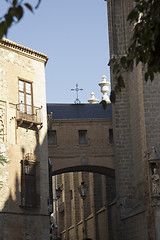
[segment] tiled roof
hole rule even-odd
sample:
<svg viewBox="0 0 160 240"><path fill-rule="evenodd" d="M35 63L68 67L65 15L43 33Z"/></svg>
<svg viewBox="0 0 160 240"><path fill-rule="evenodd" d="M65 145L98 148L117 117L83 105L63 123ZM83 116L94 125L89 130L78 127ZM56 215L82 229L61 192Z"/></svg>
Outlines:
<svg viewBox="0 0 160 240"><path fill-rule="evenodd" d="M52 111L52 119L59 120L86 119L111 119L112 117L112 109L111 104L107 104L107 108L104 110L101 104L56 104L48 103L47 106L47 112L49 115Z"/></svg>

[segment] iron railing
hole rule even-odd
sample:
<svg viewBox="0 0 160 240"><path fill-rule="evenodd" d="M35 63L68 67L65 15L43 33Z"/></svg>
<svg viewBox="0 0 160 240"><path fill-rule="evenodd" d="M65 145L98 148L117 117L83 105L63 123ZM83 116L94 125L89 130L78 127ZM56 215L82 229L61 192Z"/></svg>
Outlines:
<svg viewBox="0 0 160 240"><path fill-rule="evenodd" d="M26 104L22 103L20 103L16 105L16 119L19 120L25 120L29 122L29 121L37 123L42 123L41 115L41 111L42 107L41 108Z"/></svg>

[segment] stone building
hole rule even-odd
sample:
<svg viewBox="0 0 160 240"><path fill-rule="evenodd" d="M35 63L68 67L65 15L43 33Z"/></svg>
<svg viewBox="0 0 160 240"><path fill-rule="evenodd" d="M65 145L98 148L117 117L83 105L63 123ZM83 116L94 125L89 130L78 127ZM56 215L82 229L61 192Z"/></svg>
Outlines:
<svg viewBox="0 0 160 240"><path fill-rule="evenodd" d="M115 171L117 195L115 204L112 207L113 212L112 216L115 221L117 218L117 229L115 224L112 239L131 240L129 239L142 240L147 240L151 239L156 240L160 240L160 200L159 185L160 167L159 163L160 133L160 128L159 124L160 120L160 96L159 92L160 86L159 75L156 76L153 82L145 82L144 77L143 67L140 63L132 73L124 73L125 87L117 101L112 108L115 157ZM124 56L130 39L132 35L132 28L127 21L128 14L135 4L133 0L112 0L107 2L108 8L109 40L110 48L110 56L111 78L112 88L115 84L112 68L112 59L115 57ZM152 147L156 148L152 152ZM114 233L118 233L117 237Z"/></svg>
<svg viewBox="0 0 160 240"><path fill-rule="evenodd" d="M0 240L34 240L49 240L49 224L48 201L49 194L48 179L48 150L46 134L47 130L46 109L45 82L45 66L48 59L46 55L40 53L10 41L3 39L0 43L0 127L1 131L0 150L9 162L0 166L0 180L2 184L0 191Z"/></svg>
<svg viewBox="0 0 160 240"><path fill-rule="evenodd" d="M48 119L48 133L49 157L52 163L54 171L53 174L64 172L63 173L53 177L53 190L55 219L54 226L58 223L58 232L62 239L76 240L80 240L84 238L88 238L94 240L108 240L111 233L111 216L110 205L115 198L115 194L114 173L110 174L105 172L105 168L101 166L101 162L104 162L111 157L113 158L113 143L112 120L111 104L108 104L107 109L103 110L102 105L98 104L47 104ZM85 185L87 188L86 198L82 199L79 192L79 186L83 187ZM60 162L62 167L60 172L56 171L56 162ZM60 198L56 199L56 193L55 189L60 190L61 194ZM65 164L71 162L70 167ZM103 171L103 175L99 174ZM53 229L53 235L55 230Z"/></svg>

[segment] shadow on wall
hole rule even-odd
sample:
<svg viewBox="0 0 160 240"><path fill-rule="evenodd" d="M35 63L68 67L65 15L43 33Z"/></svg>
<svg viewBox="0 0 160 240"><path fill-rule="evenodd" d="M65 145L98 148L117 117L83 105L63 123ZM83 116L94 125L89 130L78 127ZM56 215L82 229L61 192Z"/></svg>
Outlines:
<svg viewBox="0 0 160 240"><path fill-rule="evenodd" d="M42 144L40 144L39 139L39 133L37 130L35 133L36 143L36 147L33 154L26 153L25 147L21 149L23 158L17 160L20 166L18 170L13 169L13 174L15 174L15 184L10 183L9 175L8 178L10 187L10 193L7 199L4 203L4 207L0 212L0 240L48 240L49 238L50 221L48 209L48 199L49 195L48 186L48 157L46 162L42 161L44 160L42 150L43 152L47 144L46 135ZM6 182L4 182L1 191L5 188L8 189L8 185L6 188ZM45 151L45 156L47 154Z"/></svg>

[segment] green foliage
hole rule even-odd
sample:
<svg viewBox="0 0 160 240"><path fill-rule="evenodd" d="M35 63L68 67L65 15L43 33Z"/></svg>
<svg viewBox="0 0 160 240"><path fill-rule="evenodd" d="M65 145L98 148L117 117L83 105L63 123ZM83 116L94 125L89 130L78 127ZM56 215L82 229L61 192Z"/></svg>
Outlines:
<svg viewBox="0 0 160 240"><path fill-rule="evenodd" d="M0 152L0 165L3 165L8 162L7 160L1 151ZM0 189L1 189L3 185L2 181L0 181Z"/></svg>
<svg viewBox="0 0 160 240"><path fill-rule="evenodd" d="M23 0L5 0L9 5L9 7L8 12L1 17L0 20L0 39L2 39L2 37L7 35L8 30L12 25L14 23L18 23L22 18L24 14L24 9L26 8L32 12L34 12L33 10L38 8L39 4L40 4L41 0L38 0L38 2L36 6L34 7L32 6L28 3Z"/></svg>
<svg viewBox="0 0 160 240"><path fill-rule="evenodd" d="M0 164L3 165L8 162L7 161L7 160L4 156L2 152L0 152Z"/></svg>
<svg viewBox="0 0 160 240"><path fill-rule="evenodd" d="M135 6L132 10L128 16L128 21L133 27L133 34L129 46L127 50L126 55L118 59L113 59L113 68L114 76L117 82L114 95L114 97L112 92L111 95L111 102L115 102L115 96L121 92L121 89L125 87L123 76L123 72L129 72L133 71L134 63L136 66L141 62L145 67L145 79L147 82L149 78L152 82L154 78L154 74L160 72L160 0L136 0Z"/></svg>
<svg viewBox="0 0 160 240"><path fill-rule="evenodd" d="M103 109L106 110L107 106L107 102L104 100L103 100L99 103L102 104Z"/></svg>
<svg viewBox="0 0 160 240"><path fill-rule="evenodd" d="M4 156L2 152L0 152L0 165L3 165L8 162L6 158ZM3 185L2 181L0 181L0 189L1 189Z"/></svg>

